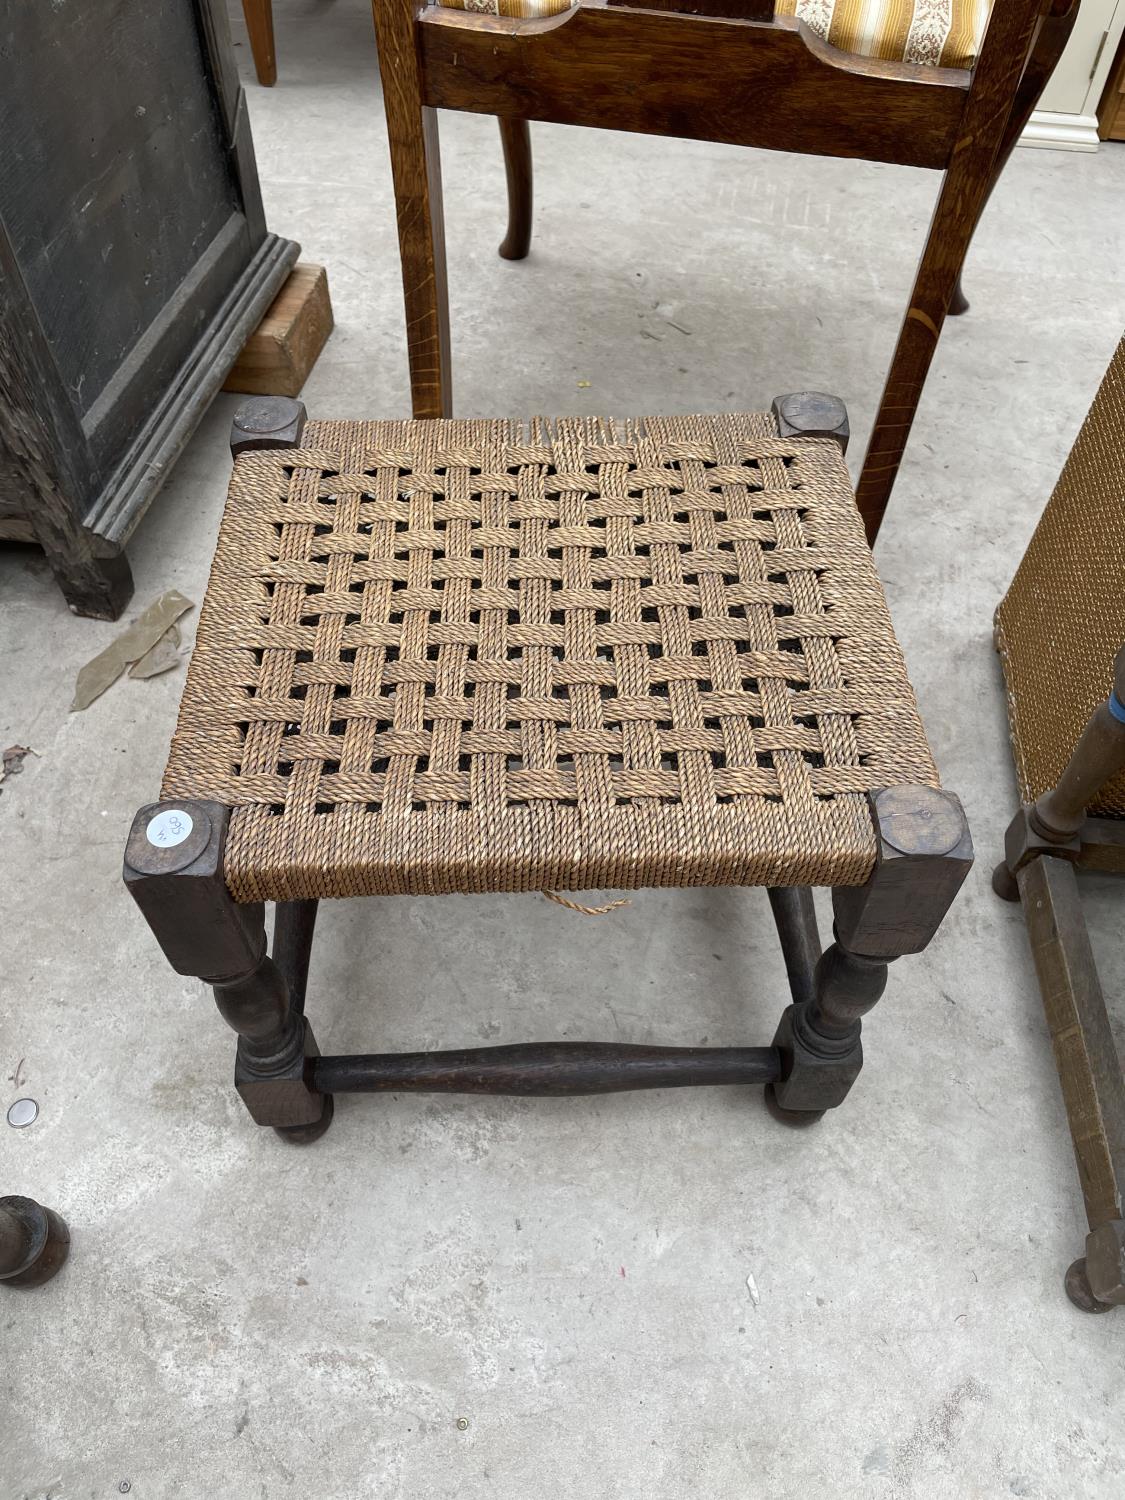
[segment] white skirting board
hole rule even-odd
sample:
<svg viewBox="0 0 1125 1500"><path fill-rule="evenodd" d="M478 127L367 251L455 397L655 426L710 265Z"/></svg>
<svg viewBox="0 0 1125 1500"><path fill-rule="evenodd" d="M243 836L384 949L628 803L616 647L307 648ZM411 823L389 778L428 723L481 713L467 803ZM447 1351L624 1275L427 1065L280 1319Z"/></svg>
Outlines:
<svg viewBox="0 0 1125 1500"><path fill-rule="evenodd" d="M1050 149L1089 152L1098 151L1100 144L1096 116L1089 115L1037 110L1032 115L1020 138L1019 145Z"/></svg>

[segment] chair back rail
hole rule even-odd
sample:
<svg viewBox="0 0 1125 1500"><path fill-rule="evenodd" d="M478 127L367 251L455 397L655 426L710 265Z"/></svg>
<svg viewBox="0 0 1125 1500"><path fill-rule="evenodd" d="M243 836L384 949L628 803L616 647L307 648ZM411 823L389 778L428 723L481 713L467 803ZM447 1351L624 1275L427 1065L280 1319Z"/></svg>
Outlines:
<svg viewBox="0 0 1125 1500"><path fill-rule="evenodd" d="M420 13L418 38L425 103L436 107L792 151L935 168L945 167L953 150L973 75L966 71L884 62L841 53L796 19L784 16L767 23L583 4L557 16L532 21L475 14L430 5Z"/></svg>

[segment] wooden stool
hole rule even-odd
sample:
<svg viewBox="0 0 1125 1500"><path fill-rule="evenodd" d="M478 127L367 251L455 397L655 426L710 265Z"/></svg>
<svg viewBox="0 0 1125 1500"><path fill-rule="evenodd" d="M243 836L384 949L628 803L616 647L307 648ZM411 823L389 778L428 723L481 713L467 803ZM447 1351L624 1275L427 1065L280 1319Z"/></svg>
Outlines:
<svg viewBox="0 0 1125 1500"><path fill-rule="evenodd" d="M258 400L240 410L231 440L236 463L161 798L138 813L127 844L124 878L174 969L212 984L221 1014L238 1034L235 1084L254 1119L299 1142L321 1134L337 1091L417 1090L556 1095L693 1084L766 1083L784 1116L804 1122L843 1102L861 1067L860 1019L882 995L889 961L928 945L972 863L971 841L959 801L940 787L842 459L847 413L835 398L806 394L779 399L771 414L631 420L310 422L296 401ZM562 1042L408 1054L320 1057L303 1007L317 900L326 897L756 884L769 888L793 994L770 1047L710 1048ZM809 886L832 887L836 941L821 955ZM263 902L277 902L272 957L267 952Z"/></svg>

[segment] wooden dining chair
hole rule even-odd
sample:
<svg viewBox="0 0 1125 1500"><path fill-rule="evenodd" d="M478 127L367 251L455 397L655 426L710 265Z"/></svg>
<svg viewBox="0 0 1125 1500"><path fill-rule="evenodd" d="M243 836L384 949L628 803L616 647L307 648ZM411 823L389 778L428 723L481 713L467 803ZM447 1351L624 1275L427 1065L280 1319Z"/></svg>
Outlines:
<svg viewBox="0 0 1125 1500"><path fill-rule="evenodd" d="M509 224L500 255L515 259L527 254L531 229L532 179L528 119L933 168L945 174L856 491L870 541L878 532L945 316L958 294L960 271L976 223L999 171L1034 107L1073 26L1076 0L997 0L989 18L989 0L777 0L730 0L463 0L418 4L418 0L373 0L398 219L414 417L440 417L451 412L450 342L436 108L495 114L500 122L508 182Z"/></svg>

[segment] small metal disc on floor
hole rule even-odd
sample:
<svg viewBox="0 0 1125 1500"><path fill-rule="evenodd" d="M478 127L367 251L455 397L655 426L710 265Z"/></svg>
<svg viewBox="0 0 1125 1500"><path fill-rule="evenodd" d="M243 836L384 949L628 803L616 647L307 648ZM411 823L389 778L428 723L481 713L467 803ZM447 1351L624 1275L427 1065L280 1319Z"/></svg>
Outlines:
<svg viewBox="0 0 1125 1500"><path fill-rule="evenodd" d="M38 1116L39 1108L37 1101L26 1097L13 1101L7 1112L7 1123L14 1128L26 1128L35 1122Z"/></svg>

